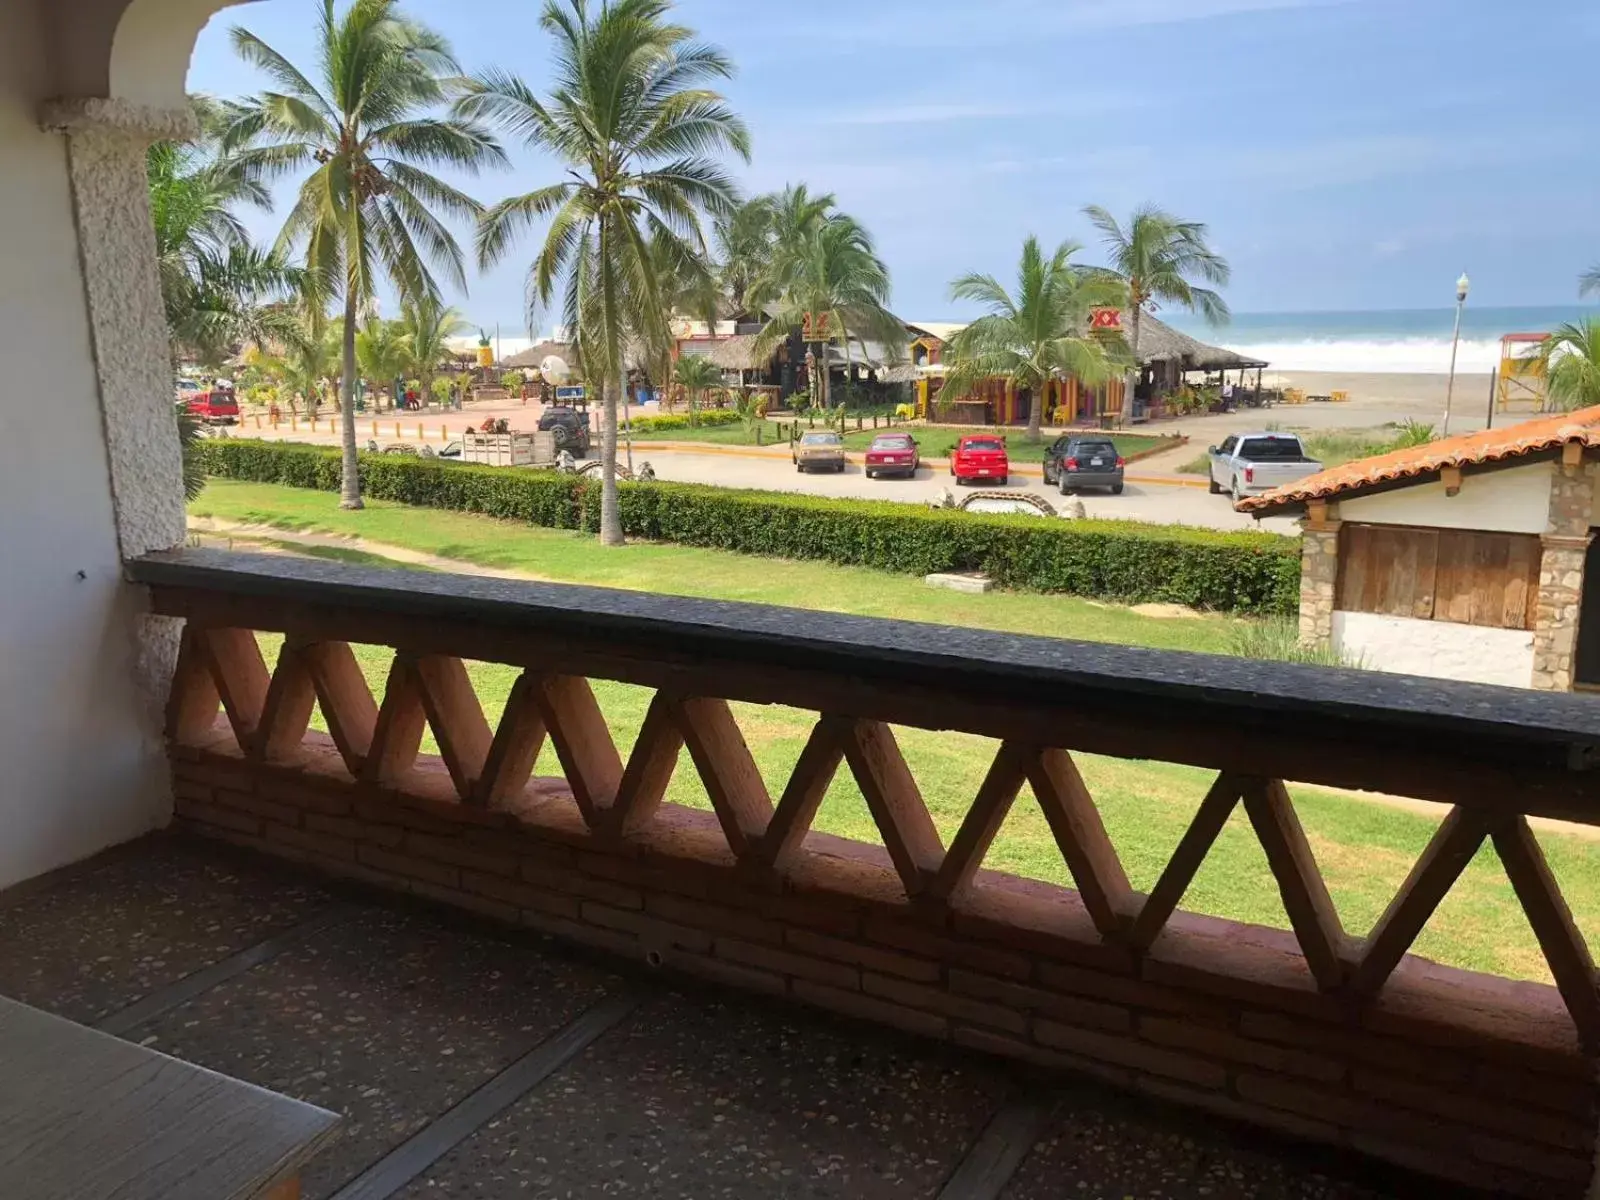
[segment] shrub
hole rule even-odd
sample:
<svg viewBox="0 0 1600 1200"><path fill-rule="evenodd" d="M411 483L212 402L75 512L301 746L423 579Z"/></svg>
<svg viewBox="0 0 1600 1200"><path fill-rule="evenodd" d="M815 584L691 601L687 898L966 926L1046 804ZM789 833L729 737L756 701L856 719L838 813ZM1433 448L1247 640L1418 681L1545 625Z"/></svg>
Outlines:
<svg viewBox="0 0 1600 1200"><path fill-rule="evenodd" d="M1234 533L1113 521L1050 521L1032 517L969 514L883 501L844 500L660 482L619 486L622 523L627 534L644 539L772 557L815 560L909 574L982 570L1004 587L1137 603L1162 602L1215 610L1287 615L1298 611L1299 542L1292 538L1254 532ZM597 529L600 490L597 481L550 471L483 467L392 455L362 455L362 483L367 496L415 505L481 514L555 529ZM335 491L339 482L338 451L296 444L230 440L204 443L209 473L229 478Z"/></svg>
<svg viewBox="0 0 1600 1200"><path fill-rule="evenodd" d="M1310 665L1360 668L1364 666L1363 657L1346 655L1326 643L1307 645L1302 643L1297 623L1285 617L1276 617L1263 620L1243 622L1230 632L1230 651L1237 656L1267 661L1297 663Z"/></svg>
<svg viewBox="0 0 1600 1200"><path fill-rule="evenodd" d="M631 419L631 428L635 434L676 431L697 427L718 427L739 424L742 418L736 410L701 410L693 420L690 414L669 414Z"/></svg>

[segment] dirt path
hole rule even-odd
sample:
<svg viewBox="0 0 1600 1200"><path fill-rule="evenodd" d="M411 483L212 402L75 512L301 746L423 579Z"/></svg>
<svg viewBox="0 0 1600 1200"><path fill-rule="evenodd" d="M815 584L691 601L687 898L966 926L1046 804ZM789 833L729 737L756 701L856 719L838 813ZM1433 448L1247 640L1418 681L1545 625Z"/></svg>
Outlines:
<svg viewBox="0 0 1600 1200"><path fill-rule="evenodd" d="M308 547L322 547L360 551L404 565L422 567L443 572L515 580L542 582L567 582L529 572L490 568L357 537L289 530L210 518L189 518L189 530L202 544L230 550L242 542L247 549L268 553L294 553L282 543ZM1440 820L1449 812L1450 805L1404 797L1314 785L1320 791L1361 799ZM1600 827L1531 816L1528 820L1534 828L1600 842Z"/></svg>

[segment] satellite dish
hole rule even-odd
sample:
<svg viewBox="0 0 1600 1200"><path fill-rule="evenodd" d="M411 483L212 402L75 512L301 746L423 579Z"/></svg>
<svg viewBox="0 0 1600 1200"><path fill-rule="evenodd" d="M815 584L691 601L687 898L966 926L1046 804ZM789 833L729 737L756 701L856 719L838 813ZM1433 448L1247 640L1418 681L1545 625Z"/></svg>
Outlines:
<svg viewBox="0 0 1600 1200"><path fill-rule="evenodd" d="M539 369L543 378L557 385L561 384L571 374L569 365L560 356L552 355L542 359Z"/></svg>

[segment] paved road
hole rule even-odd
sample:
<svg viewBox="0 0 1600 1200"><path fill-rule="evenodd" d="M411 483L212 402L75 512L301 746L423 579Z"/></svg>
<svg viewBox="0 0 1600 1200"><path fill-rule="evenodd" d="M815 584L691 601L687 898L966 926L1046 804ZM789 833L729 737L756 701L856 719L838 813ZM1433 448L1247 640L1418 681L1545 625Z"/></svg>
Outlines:
<svg viewBox="0 0 1600 1200"><path fill-rule="evenodd" d="M946 488L959 499L968 489L957 488L947 474L923 468L914 480L888 479L867 480L859 464L849 464L843 474L796 474L786 455L770 459L727 455L665 452L635 444L635 463L649 461L660 479L682 482L710 483L732 487L798 492L807 494L924 503L935 501ZM1273 519L1259 523L1234 511L1225 497L1209 495L1203 487L1145 481L1128 483L1122 496L1091 492L1080 497L1090 516L1228 529L1265 529L1296 535L1298 528L1293 520ZM1059 506L1072 503L1036 478L1013 477L1009 489L1037 493ZM1137 476L1138 463L1129 470Z"/></svg>

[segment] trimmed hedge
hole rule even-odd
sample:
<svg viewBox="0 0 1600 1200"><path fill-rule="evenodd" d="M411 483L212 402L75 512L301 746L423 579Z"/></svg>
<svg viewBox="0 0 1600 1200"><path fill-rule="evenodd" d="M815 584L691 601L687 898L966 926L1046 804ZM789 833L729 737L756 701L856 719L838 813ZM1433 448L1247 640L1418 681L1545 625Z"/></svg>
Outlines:
<svg viewBox="0 0 1600 1200"><path fill-rule="evenodd" d="M661 482L618 485L625 533L651 540L787 559L810 559L910 574L982 570L1003 587L1137 603L1164 602L1222 611L1289 615L1298 611L1300 548L1297 539L1264 533L1235 533L1118 521L1059 521L934 510L897 502L845 500ZM598 527L599 481L549 471L483 467L392 455L362 455L363 490L373 498L524 522L544 527L593 531ZM338 451L314 446L219 438L202 443L207 472L224 478L337 491L340 471Z"/></svg>
<svg viewBox="0 0 1600 1200"><path fill-rule="evenodd" d="M736 411L713 409L700 412L692 423L689 414L664 414L659 416L634 418L630 422L633 431L640 434L656 432L678 431L698 427L711 428L724 427L740 423L743 419Z"/></svg>

